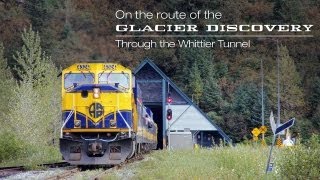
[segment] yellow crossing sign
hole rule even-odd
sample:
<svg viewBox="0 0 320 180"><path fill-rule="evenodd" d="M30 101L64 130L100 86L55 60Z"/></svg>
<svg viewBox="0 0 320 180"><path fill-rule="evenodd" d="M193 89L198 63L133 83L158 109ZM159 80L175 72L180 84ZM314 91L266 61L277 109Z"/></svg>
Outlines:
<svg viewBox="0 0 320 180"><path fill-rule="evenodd" d="M262 134L265 134L267 131L267 127L265 126L261 126L259 129Z"/></svg>
<svg viewBox="0 0 320 180"><path fill-rule="evenodd" d="M282 147L282 139L278 137L276 143L276 144L278 147Z"/></svg>
<svg viewBox="0 0 320 180"><path fill-rule="evenodd" d="M260 131L258 128L254 128L251 132L253 135L257 137L261 132Z"/></svg>

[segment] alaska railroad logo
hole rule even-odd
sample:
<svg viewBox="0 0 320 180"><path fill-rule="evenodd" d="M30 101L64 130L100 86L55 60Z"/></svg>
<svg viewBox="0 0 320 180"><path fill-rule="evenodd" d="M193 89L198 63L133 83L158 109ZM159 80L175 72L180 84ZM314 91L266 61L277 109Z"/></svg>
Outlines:
<svg viewBox="0 0 320 180"><path fill-rule="evenodd" d="M104 110L102 105L99 103L94 103L90 105L89 109L89 113L93 118L97 118L103 115L104 114Z"/></svg>

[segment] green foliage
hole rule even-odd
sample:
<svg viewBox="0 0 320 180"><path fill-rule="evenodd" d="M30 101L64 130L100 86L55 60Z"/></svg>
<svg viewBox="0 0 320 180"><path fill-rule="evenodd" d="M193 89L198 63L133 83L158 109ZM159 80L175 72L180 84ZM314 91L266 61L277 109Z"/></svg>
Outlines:
<svg viewBox="0 0 320 180"><path fill-rule="evenodd" d="M223 117L214 111L211 111L207 113L207 116L216 123L219 124L223 124Z"/></svg>
<svg viewBox="0 0 320 180"><path fill-rule="evenodd" d="M218 111L221 109L222 103L222 94L219 86L216 79L212 76L214 76L211 69L206 79L204 84L203 95L201 96L201 100L200 107L202 107L205 112L214 111Z"/></svg>
<svg viewBox="0 0 320 180"><path fill-rule="evenodd" d="M234 108L236 101L244 99L244 97L237 97L236 92L240 86L244 86L248 82L258 85L259 64L257 60L261 58L265 61L265 72L268 76L267 100L272 109L276 109L276 68L275 59L276 53L275 43L259 43L252 40L254 47L247 49L222 49L217 46L213 48L159 48L148 50L143 50L136 48L118 48L114 42L116 24L128 24L145 25L146 21L142 19L138 20L133 19L117 20L114 16L115 11L119 9L132 12L139 9L152 12L168 12L181 11L189 13L197 10L218 9L223 14L223 18L219 20L213 19L206 20L202 18L194 20L169 20L151 19L146 23L150 25L161 24L197 24L201 30L206 24L237 24L245 22L251 24L284 24L300 24L304 22L311 24L317 24L319 20L318 0L303 0L288 1L282 0L256 1L234 0L200 1L174 1L170 0L158 1L138 1L130 3L118 1L30 0L22 2L5 0L0 3L0 40L6 45L5 55L11 68L15 65L18 72L12 71L14 77L19 78L20 83L26 79L30 80L37 92L41 100L45 99L45 92L57 83L47 82L40 74L27 70L32 69L32 65L24 66L23 63L16 64L18 59L26 63L30 56L22 51L15 54L16 60L12 59L12 53L21 48L20 32L31 24L34 29L38 31L42 39L41 46L47 55L52 56L56 65L65 67L76 62L98 59L124 63L132 68L136 67L143 58L151 57L188 96L193 98L206 113L214 113L223 130L227 132L233 132L240 127L246 132L251 125L251 119L260 119L259 104L248 107L237 107L238 113ZM287 46L287 50L281 49L281 59L288 59L280 62L283 67L281 85L281 120L293 116L300 120L306 121L300 129L308 129L310 124L313 132L319 132L320 106L318 102L318 89L314 77L319 75L319 44L316 38L290 38L281 40ZM4 94L0 98L0 102L8 102L13 90L5 87L17 86L13 80L5 81L0 77L0 91ZM0 118L7 110L7 103L0 103ZM45 59L46 54L33 52L33 56L37 59ZM240 133L230 134L239 140L243 137L242 129L238 129ZM319 29L314 29L312 32L315 37L319 35ZM167 41L175 41L181 38L169 37ZM196 61L197 73L191 72ZM129 38L128 41L140 41L140 38ZM216 41L216 38L202 38L207 41ZM246 113L243 117L242 112L253 109L251 114ZM31 52L29 48L25 44L26 52ZM204 32L200 35L213 35ZM3 69L5 65L0 68L0 76ZM301 134L308 138L310 134ZM57 90L54 96L59 97ZM32 50L38 52L37 47ZM180 35L189 35L181 32ZM36 39L30 42L37 43ZM199 82L199 73L201 78Z"/></svg>
<svg viewBox="0 0 320 180"><path fill-rule="evenodd" d="M4 58L4 48L2 43L0 43L0 93L1 91L0 100L0 122L3 122L6 118L4 117L6 117L5 113L9 111L9 109L6 103L8 102L12 94L12 87L13 89L16 85L15 83L12 75L10 69L9 70L7 64L7 60L8 59Z"/></svg>
<svg viewBox="0 0 320 180"><path fill-rule="evenodd" d="M312 134L317 132L317 130L318 130L315 122L307 120L308 119L300 119L296 121L294 126L293 127L293 131L294 133L298 133L298 135L302 143L306 143L312 136Z"/></svg>
<svg viewBox="0 0 320 180"><path fill-rule="evenodd" d="M279 172L281 176L287 179L316 179L320 177L320 173L319 169L320 165L320 158L319 160L320 152L320 140L319 135L313 135L309 142L305 145L299 145L289 148L287 148L280 152L280 157L277 161Z"/></svg>
<svg viewBox="0 0 320 180"><path fill-rule="evenodd" d="M234 125L235 127L231 129L231 134L236 134L237 140L241 140L243 138L251 139L251 130L255 127L261 127L261 96L260 89L258 89L258 86L253 83L243 83L235 90L234 94L234 98L232 108L232 116L226 116L231 122L234 117L235 124ZM268 112L268 104L265 98L264 104L265 106L265 112ZM240 130L238 126L243 127ZM266 98L266 95L263 96Z"/></svg>
<svg viewBox="0 0 320 180"><path fill-rule="evenodd" d="M218 63L213 67L215 70L215 76L219 78L221 78L225 76L226 76L227 72L228 72L228 68L226 63Z"/></svg>
<svg viewBox="0 0 320 180"><path fill-rule="evenodd" d="M315 111L313 116L312 119L313 126L314 128L319 130L320 128L320 120L319 122L320 118L320 104L318 104L318 106Z"/></svg>
<svg viewBox="0 0 320 180"><path fill-rule="evenodd" d="M154 152L138 164L129 167L131 174L124 179L263 179L268 178L272 179L277 178L275 174L266 175L264 170L265 170L266 155L268 150L267 148L253 148L250 146L244 146L240 145L235 147L219 147L211 149L186 150L164 151L158 151ZM115 171L107 175L108 178L111 174L112 179L123 179L123 177L121 171Z"/></svg>
<svg viewBox="0 0 320 180"><path fill-rule="evenodd" d="M223 118L224 120L222 124L218 124L225 130L225 133L227 133L229 137L233 139L233 142L239 142L246 138L248 139L249 138L250 139L251 134L249 133L250 131L248 124L248 122L243 118L245 117L238 114L238 113L232 110L223 116Z"/></svg>
<svg viewBox="0 0 320 180"><path fill-rule="evenodd" d="M305 145L308 147L314 149L319 149L320 147L320 135L314 134L313 133L311 137L308 141L308 144Z"/></svg>
<svg viewBox="0 0 320 180"><path fill-rule="evenodd" d="M195 62L190 70L189 89L189 91L193 98L196 103L197 104L198 104L201 96L202 96L203 90L203 82L201 78L201 75L196 62Z"/></svg>
<svg viewBox="0 0 320 180"><path fill-rule="evenodd" d="M312 92L311 97L310 95L308 102L309 100L310 111L311 117L312 115L314 119L318 119L315 117L319 117L320 111L320 77L316 77L313 82L314 82L312 88ZM313 122L319 126L316 127L320 127L319 124L318 125L316 121Z"/></svg>
<svg viewBox="0 0 320 180"><path fill-rule="evenodd" d="M3 43L0 42L0 71L1 69L0 74L1 72L0 77L1 77L5 79L11 79L12 77L12 75L10 71L7 66L7 60L4 56L4 48Z"/></svg>
<svg viewBox="0 0 320 180"><path fill-rule="evenodd" d="M279 59L280 63L280 86L281 108L281 120L289 119L291 117L299 117L304 110L304 106L305 104L303 90L301 86L301 81L299 73L297 71L294 60L290 56L287 48L281 45ZM273 108L276 109L277 91L277 68L273 68L273 69L267 77L267 86L270 93L270 98L274 104Z"/></svg>
<svg viewBox="0 0 320 180"><path fill-rule="evenodd" d="M304 2L300 0L290 1L280 0L276 0L275 3L273 11L274 11L274 19L278 22L283 23L287 22L294 23L299 23L303 22L303 19L305 19L305 2Z"/></svg>
<svg viewBox="0 0 320 180"><path fill-rule="evenodd" d="M320 141L319 136L313 136L309 147L300 145L291 147L281 148L275 148L273 152L275 166L272 172L265 174L267 160L269 149L263 146L247 145L238 145L234 147L218 147L210 149L181 150L161 151L156 151L149 155L141 162L130 164L125 168L110 172L103 178L110 179L318 179L320 175L319 166Z"/></svg>
<svg viewBox="0 0 320 180"><path fill-rule="evenodd" d="M249 121L251 118L252 114L257 113L256 111L255 113L256 108L254 107L259 106L259 104L258 89L256 85L252 83L246 83L248 84L243 84L238 87L235 92L234 109L238 114L245 116Z"/></svg>
<svg viewBox="0 0 320 180"><path fill-rule="evenodd" d="M36 86L42 83L42 82L47 75L46 72L51 67L49 66L50 58L41 50L40 38L39 34L33 31L32 32L31 26L28 31L26 28L22 34L23 46L21 52L17 51L15 56L14 57L18 65L18 66L15 67L16 72L20 79L25 82L29 82L35 85Z"/></svg>
<svg viewBox="0 0 320 180"><path fill-rule="evenodd" d="M19 145L16 148L20 155L16 156L16 159L25 159L23 164L32 164L41 163L41 160L48 159L53 148L57 151L57 141L61 115L59 105L60 107L60 82L58 76L58 70L48 57L42 52L40 44L40 36L30 29L23 32L22 37L24 43L21 52L17 52L15 58L18 64L15 69L20 78L19 85L10 88L12 92L9 100L6 105L10 111L6 112L6 129L11 132L13 140L18 139L21 144L21 149Z"/></svg>
<svg viewBox="0 0 320 180"><path fill-rule="evenodd" d="M0 134L0 164L6 161L14 160L18 157L23 157L24 145L25 143L17 138L14 133L7 130L1 129Z"/></svg>
<svg viewBox="0 0 320 180"><path fill-rule="evenodd" d="M46 87L37 89L29 82L21 82L20 86L16 88L12 97L8 105L12 109L7 115L7 120L18 138L26 141L30 144L34 146L41 146L52 145L52 141L55 137L53 133L57 127L59 120L59 108L57 108L59 104L59 97L51 91L58 90L57 88L49 89Z"/></svg>
<svg viewBox="0 0 320 180"><path fill-rule="evenodd" d="M29 0L25 2L26 9L25 7L25 10L27 14L28 14L33 25L37 30L40 30L44 28L48 23L52 17L54 8L57 4L59 1L49 0Z"/></svg>

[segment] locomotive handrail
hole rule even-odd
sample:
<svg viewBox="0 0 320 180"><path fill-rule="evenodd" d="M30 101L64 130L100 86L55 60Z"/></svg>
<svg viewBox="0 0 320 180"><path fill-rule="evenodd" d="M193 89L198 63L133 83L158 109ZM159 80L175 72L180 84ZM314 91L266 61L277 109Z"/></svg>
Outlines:
<svg viewBox="0 0 320 180"><path fill-rule="evenodd" d="M99 138L93 139L87 139L85 138L81 135L80 137L85 140L90 141L100 140L106 142L111 142L115 141L118 137L119 134L118 134L115 136L116 137L110 140L102 139L98 137Z"/></svg>
<svg viewBox="0 0 320 180"><path fill-rule="evenodd" d="M121 86L120 88L111 84L81 84L76 86L71 86L66 89L66 91L70 93L75 92L81 91L85 90L90 91L94 88L100 88L101 91L118 91L124 93L128 92L126 87L125 89L126 91L122 90L124 87L122 88Z"/></svg>
<svg viewBox="0 0 320 180"><path fill-rule="evenodd" d="M60 133L60 138L63 138L63 129L68 121L70 120L72 115L74 112L74 110L72 110L67 117L64 123L61 128Z"/></svg>
<svg viewBox="0 0 320 180"><path fill-rule="evenodd" d="M131 137L131 133L132 129L127 122L120 111L119 110L118 108L118 112L121 117L124 121L129 130L129 139Z"/></svg>

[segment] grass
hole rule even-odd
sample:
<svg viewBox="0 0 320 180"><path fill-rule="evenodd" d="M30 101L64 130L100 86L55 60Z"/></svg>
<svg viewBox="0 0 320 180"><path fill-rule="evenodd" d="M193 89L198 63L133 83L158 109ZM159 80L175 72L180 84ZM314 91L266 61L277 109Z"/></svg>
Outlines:
<svg viewBox="0 0 320 180"><path fill-rule="evenodd" d="M42 169L42 167L37 166L40 164L58 162L62 160L62 156L57 147L50 147L46 146L48 147L43 147L39 148L33 147L35 149L30 148L26 151L23 152L24 155L19 155L21 156L17 158L10 158L0 162L0 167L19 166L24 166L28 169L32 169L33 170L38 169Z"/></svg>
<svg viewBox="0 0 320 180"><path fill-rule="evenodd" d="M217 147L209 149L202 149L171 151L165 150L159 151L155 151L145 156L144 160L132 163L125 166L118 170L113 171L107 174L103 179L229 179L307 179L319 179L320 175L320 136L313 136L307 144L284 148L279 149L275 147L273 153L275 168L271 173L265 174L266 164L269 151L269 148L254 144L244 145L238 145L235 147ZM35 147L35 150L29 149L24 158L14 159L0 162L0 167L4 166L21 165L26 165L32 169L37 168L35 165L47 162L55 162L60 160L61 155L56 147L49 147L40 149ZM95 173L90 171L77 176L76 179L87 179Z"/></svg>
<svg viewBox="0 0 320 180"><path fill-rule="evenodd" d="M221 147L210 149L187 150L177 151L156 151L146 157L147 159L137 164L133 164L128 167L131 173L127 173L119 171L114 172L105 177L107 179L273 179L277 178L276 171L266 175L265 173L266 165L269 149L265 147L240 145L236 147ZM124 174L129 176L124 176Z"/></svg>

